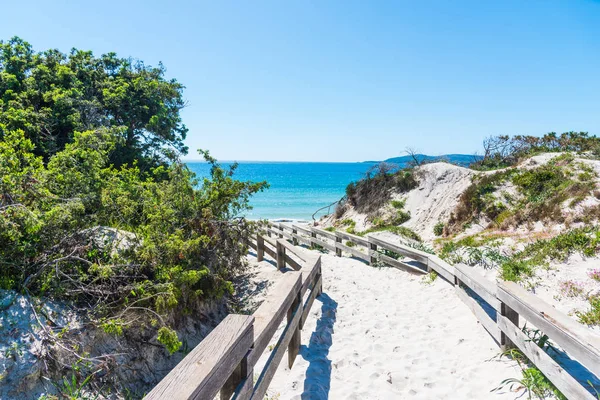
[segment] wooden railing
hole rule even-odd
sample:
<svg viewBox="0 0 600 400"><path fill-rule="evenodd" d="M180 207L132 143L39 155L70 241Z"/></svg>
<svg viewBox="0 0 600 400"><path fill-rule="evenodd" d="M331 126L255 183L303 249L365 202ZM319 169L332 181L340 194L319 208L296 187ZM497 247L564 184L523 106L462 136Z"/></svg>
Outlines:
<svg viewBox="0 0 600 400"><path fill-rule="evenodd" d="M575 360L598 379L600 375L600 336L596 333L527 291L516 283L503 281L494 282L487 279L473 268L463 265L452 266L434 255L400 244L392 244L373 237L366 238L344 232L330 232L311 226L288 225L283 223L271 223L267 231L271 234L313 247L317 245L334 252L340 257L345 252L370 263L381 262L397 268L419 273L434 271L455 287L458 297L469 307L481 324L503 349L517 347L568 399L598 399L590 391L586 381L581 382L532 340L522 329L524 325L538 329L548 336L550 341L561 348L571 360ZM384 254L385 250L412 260L408 262L399 260ZM343 240L364 248L364 251L356 247L342 244Z"/></svg>
<svg viewBox="0 0 600 400"><path fill-rule="evenodd" d="M174 400L183 399L213 399L219 392L221 399L257 399L262 400L273 377L286 351L288 355L288 367L292 366L300 348L301 330L315 299L322 292L321 257L290 244L284 240L267 238L259 235L255 243L249 243L257 252L257 258L261 261L265 253L277 260L277 267L282 271L282 275L265 300L252 316L230 314L164 378L145 398ZM254 381L254 368L257 362L274 336L284 317L288 319L286 325L262 370L257 372L259 377ZM294 270L286 270L288 265Z"/></svg>

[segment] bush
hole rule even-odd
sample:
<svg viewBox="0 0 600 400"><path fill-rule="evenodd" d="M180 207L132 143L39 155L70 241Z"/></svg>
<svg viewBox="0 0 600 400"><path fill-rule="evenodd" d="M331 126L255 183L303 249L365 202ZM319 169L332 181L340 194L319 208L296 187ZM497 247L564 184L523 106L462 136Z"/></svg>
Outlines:
<svg viewBox="0 0 600 400"><path fill-rule="evenodd" d="M401 199L403 200L392 200L391 202L391 206L396 209L400 210L404 208L406 201L406 199Z"/></svg>
<svg viewBox="0 0 600 400"><path fill-rule="evenodd" d="M411 216L410 212L405 211L401 210L398 210L395 216L394 216L390 222L391 225L400 225L410 220Z"/></svg>
<svg viewBox="0 0 600 400"><path fill-rule="evenodd" d="M207 162L212 164L211 176L200 184L186 166L178 162L143 173L137 166L114 168L109 162L116 138L110 130L75 132L73 142L49 158L47 165L32 153L32 144L21 131L8 132L0 142L0 170L5 178L0 183L0 283L3 289L26 290L35 295L51 295L81 307L93 322L115 333L133 325L154 330L156 315L162 316L156 329L164 328L159 337L171 352L177 345L171 329L172 316L191 309L201 301L219 298L233 290L230 280L245 268L246 240L253 229L244 219L232 220L247 208L249 196L267 187L265 183L240 182L232 178L235 167L228 171L222 169L208 153L203 153ZM121 243L110 240L111 236L122 237Z"/></svg>
<svg viewBox="0 0 600 400"><path fill-rule="evenodd" d="M440 236L443 235L444 229L444 223L440 222L438 222L434 227L433 231L436 236Z"/></svg>
<svg viewBox="0 0 600 400"><path fill-rule="evenodd" d="M346 194L348 201L358 212L365 213L370 213L378 210L388 202L392 194L393 190L397 192L403 193L413 189L417 186L418 182L414 169L395 170L387 164L380 164L375 168L368 172L363 179L349 184L346 188Z"/></svg>
<svg viewBox="0 0 600 400"><path fill-rule="evenodd" d="M512 137L505 135L487 138L484 142L484 156L470 165L471 168L479 170L489 170L509 167L515 165L521 160L535 154L547 152L592 152L592 154L600 154L600 139L595 136L591 136L586 132L575 132L571 131L558 135L554 132L549 133L541 137L519 135Z"/></svg>
<svg viewBox="0 0 600 400"><path fill-rule="evenodd" d="M504 262L501 266L501 271L500 275L503 280L509 281L513 281L518 282L524 277L529 277L533 276L533 272L534 268L531 261L521 260L509 260L511 261Z"/></svg>
<svg viewBox="0 0 600 400"><path fill-rule="evenodd" d="M595 173L588 171L576 174L576 170L586 170L584 164L567 166L561 165L562 161L553 161L534 169L520 170L514 168L481 177L473 182L463 193L459 199L459 203L451 216L448 226L451 232L460 231L465 225L483 216L501 227L505 227L511 224L518 225L528 222L548 220L559 222L564 222L564 216L560 206L567 200L572 198L572 206L592 194L595 188ZM515 185L522 197L518 200L512 198L506 199L511 209L495 195L500 185L508 181Z"/></svg>
<svg viewBox="0 0 600 400"><path fill-rule="evenodd" d="M539 240L527 246L521 251L513 255L510 260L504 262L501 266L501 275L504 280L518 281L525 277L529 277L533 276L534 269L538 266L546 264L548 260L556 260L563 261L570 255L574 253L579 252L587 256L593 256L597 253L600 243L600 232L598 227L585 227L583 228L577 228L558 235L553 238L545 240Z"/></svg>
<svg viewBox="0 0 600 400"><path fill-rule="evenodd" d="M596 295L589 298L590 310L583 312L576 312L576 316L577 315L581 323L589 325L600 325L600 296Z"/></svg>

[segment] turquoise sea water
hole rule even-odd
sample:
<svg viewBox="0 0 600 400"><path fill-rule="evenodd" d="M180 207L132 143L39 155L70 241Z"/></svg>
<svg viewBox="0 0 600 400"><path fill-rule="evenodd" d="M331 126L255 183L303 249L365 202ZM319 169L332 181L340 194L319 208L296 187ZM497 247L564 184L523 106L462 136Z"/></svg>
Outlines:
<svg viewBox="0 0 600 400"><path fill-rule="evenodd" d="M270 184L270 188L265 191L254 196L251 202L253 209L245 215L251 219L269 219L286 218L300 220L310 220L313 213L320 208L340 199L345 193L345 189L348 183L360 179L373 164L363 163L264 162L240 162L235 177L240 180L260 181L267 180ZM200 177L209 176L210 167L208 164L201 162L188 162L188 166ZM230 164L226 162L221 163L225 166ZM320 217L327 211L319 213Z"/></svg>

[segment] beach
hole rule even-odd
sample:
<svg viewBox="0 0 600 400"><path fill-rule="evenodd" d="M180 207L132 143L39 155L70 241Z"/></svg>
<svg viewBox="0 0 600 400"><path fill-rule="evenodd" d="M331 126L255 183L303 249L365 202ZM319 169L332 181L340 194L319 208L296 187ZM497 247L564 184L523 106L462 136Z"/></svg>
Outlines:
<svg viewBox="0 0 600 400"><path fill-rule="evenodd" d="M505 389L492 392L504 379L521 377L516 362L498 356L502 352L468 308L456 295L454 287L440 278L426 284L423 277L392 268L374 268L354 259L322 254L323 294L317 298L302 332L301 350L291 370L283 362L276 373L267 393L269 399L382 399L403 398L426 399L514 399L518 394ZM276 281L277 275L271 259L256 264L251 255L256 282L263 282L261 296L268 295L268 282ZM268 356L268 349L254 371L259 371Z"/></svg>

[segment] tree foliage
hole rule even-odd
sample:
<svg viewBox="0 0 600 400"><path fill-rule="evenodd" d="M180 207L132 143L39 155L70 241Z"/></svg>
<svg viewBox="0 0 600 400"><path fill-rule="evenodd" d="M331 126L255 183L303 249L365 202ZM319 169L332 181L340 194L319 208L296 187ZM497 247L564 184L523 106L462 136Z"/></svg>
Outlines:
<svg viewBox="0 0 600 400"><path fill-rule="evenodd" d="M483 158L471 164L471 168L485 170L503 168L517 164L521 159L538 153L551 152L589 152L600 153L600 139L595 136L591 136L586 132L578 132L570 131L559 135L555 132L551 132L541 137L524 135L516 135L511 137L507 135L493 136L485 139L483 143L484 151Z"/></svg>
<svg viewBox="0 0 600 400"><path fill-rule="evenodd" d="M50 296L70 302L88 314L89 320L111 334L122 334L132 328L146 333L144 341L156 340L173 353L182 345L175 331L177 317L191 313L203 303L232 292L232 280L245 266L246 242L254 227L241 216L249 207L249 197L267 187L265 182L244 182L234 179L236 165L224 170L208 152L200 152L212 167L210 176L200 180L178 158L188 150L183 143L187 131L180 118L183 86L174 80L165 81L163 67L147 67L140 61L118 58L113 52L96 58L91 52L72 50L69 56L54 50L35 53L27 42L14 38L0 45L0 289L12 289L36 296Z"/></svg>
<svg viewBox="0 0 600 400"><path fill-rule="evenodd" d="M119 57L114 52L95 57L92 52L74 49L67 55L55 50L35 52L30 44L17 37L0 42L0 138L8 131L22 130L35 147L33 152L46 161L74 140L74 132L107 128L115 133L114 151L110 155L110 161L117 166L137 162L140 168L147 169L176 159L177 155L187 153L187 148L183 142L188 130L182 122L179 112L185 105L182 95L183 86L175 80L166 80L164 66L152 67L146 66L143 62Z"/></svg>
<svg viewBox="0 0 600 400"><path fill-rule="evenodd" d="M243 218L233 219L247 209L249 196L265 187L264 183L241 182L233 178L234 168L225 171L207 152L202 153L212 165L211 176L199 182L184 164L177 162L143 173L137 165L115 168L109 161L117 139L110 130L74 132L74 141L52 156L45 165L33 152L34 146L22 131L8 131L0 143L0 262L0 289L27 290L34 294L70 298L91 312L89 316L113 330L116 322L124 327L140 313L167 318L171 310L192 309L198 300L217 298L232 290L230 279L244 267L243 257L247 250L245 243L250 228ZM160 337L171 337L163 330Z"/></svg>

